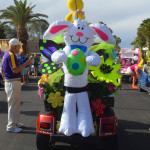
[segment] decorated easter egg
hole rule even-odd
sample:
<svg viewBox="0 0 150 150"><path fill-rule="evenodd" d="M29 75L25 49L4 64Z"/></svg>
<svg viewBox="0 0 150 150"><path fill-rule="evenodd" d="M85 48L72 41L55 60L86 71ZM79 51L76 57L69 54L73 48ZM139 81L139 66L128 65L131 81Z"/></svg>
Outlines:
<svg viewBox="0 0 150 150"><path fill-rule="evenodd" d="M86 57L83 51L82 52L79 48L75 48L77 49L72 50L67 59L67 68L69 73L75 76L80 75L85 71L86 67Z"/></svg>

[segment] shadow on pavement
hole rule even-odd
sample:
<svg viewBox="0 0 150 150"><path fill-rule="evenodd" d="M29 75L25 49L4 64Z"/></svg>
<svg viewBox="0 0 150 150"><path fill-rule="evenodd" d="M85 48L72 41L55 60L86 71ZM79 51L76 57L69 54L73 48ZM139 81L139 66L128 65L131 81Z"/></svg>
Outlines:
<svg viewBox="0 0 150 150"><path fill-rule="evenodd" d="M23 129L22 135L23 134L34 134L35 136L36 132L36 128L32 127L28 127L24 126Z"/></svg>
<svg viewBox="0 0 150 150"><path fill-rule="evenodd" d="M21 87L21 91L37 91L38 90L38 86L36 85L32 85L26 84L28 85L25 85Z"/></svg>
<svg viewBox="0 0 150 150"><path fill-rule="evenodd" d="M119 140L119 146L118 150L141 150L141 149L145 150L149 150L150 148L149 141L150 137L150 133L149 128L150 128L150 124L145 124L137 122L131 121L122 120L118 120L119 130L119 137L118 142Z"/></svg>
<svg viewBox="0 0 150 150"><path fill-rule="evenodd" d="M38 116L38 115L40 111L21 111L21 115L22 114L30 116Z"/></svg>
<svg viewBox="0 0 150 150"><path fill-rule="evenodd" d="M7 113L8 109L8 105L7 102L3 101L0 101L0 113Z"/></svg>

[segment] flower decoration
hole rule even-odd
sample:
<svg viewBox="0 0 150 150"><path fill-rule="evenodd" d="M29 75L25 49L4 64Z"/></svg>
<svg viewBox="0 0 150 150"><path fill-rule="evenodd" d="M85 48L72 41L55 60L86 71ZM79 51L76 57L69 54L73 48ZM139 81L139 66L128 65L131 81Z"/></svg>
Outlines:
<svg viewBox="0 0 150 150"><path fill-rule="evenodd" d="M57 121L56 130L58 133L60 125L60 121Z"/></svg>
<svg viewBox="0 0 150 150"><path fill-rule="evenodd" d="M96 116L100 116L103 115L104 111L103 111L106 107L102 102L102 100L100 99L95 99L97 100L93 100L91 103L91 110L92 112L96 111Z"/></svg>
<svg viewBox="0 0 150 150"><path fill-rule="evenodd" d="M39 88L39 89L38 93L41 99L44 100L44 93L43 95L44 88Z"/></svg>
<svg viewBox="0 0 150 150"><path fill-rule="evenodd" d="M95 120L93 123L94 124L94 128L95 132L94 131L93 135L97 135L98 126Z"/></svg>
<svg viewBox="0 0 150 150"><path fill-rule="evenodd" d="M62 94L60 92L56 92L56 93L51 92L48 97L47 102L52 104L52 107L55 108L58 106L62 106L63 104L63 102L62 102L64 99L64 97L60 95Z"/></svg>
<svg viewBox="0 0 150 150"><path fill-rule="evenodd" d="M109 91L113 93L116 91L116 86L112 83L108 83L107 86Z"/></svg>
<svg viewBox="0 0 150 150"><path fill-rule="evenodd" d="M100 65L96 67L90 66L89 69L92 70L91 72L94 77L97 77L97 80L102 81L106 81L106 83L108 83L112 82L115 86L119 86L119 82L118 84L117 79L119 79L123 76L116 73L120 68L120 64L117 64L113 65L113 60L109 57L104 63L104 58L103 56L99 56L101 57L101 63Z"/></svg>

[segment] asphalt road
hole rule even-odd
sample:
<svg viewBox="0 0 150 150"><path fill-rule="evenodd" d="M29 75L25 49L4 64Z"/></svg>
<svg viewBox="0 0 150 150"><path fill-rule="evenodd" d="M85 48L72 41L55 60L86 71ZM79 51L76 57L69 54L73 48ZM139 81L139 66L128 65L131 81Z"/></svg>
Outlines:
<svg viewBox="0 0 150 150"><path fill-rule="evenodd" d="M150 124L150 96L148 96L146 92L140 92L131 89L129 84L123 84L124 90L121 90L118 95L115 95L115 105L114 109L118 119L119 127L119 150L150 150L150 130L149 132ZM36 80L32 80L29 84L22 87L22 94L21 111L21 115L20 122L25 125L24 129L22 133L10 133L6 132L7 116L7 106L6 95L2 86L0 89L0 150L36 150L36 146L35 142L36 136L36 120L39 112L43 104L37 93L37 85ZM56 147L56 149L66 149L66 150L70 149L70 145L61 145L61 144Z"/></svg>
<svg viewBox="0 0 150 150"><path fill-rule="evenodd" d="M123 84L124 90L121 90L118 95L115 95L115 108L114 108L116 115L118 119L119 129L119 150L150 150L150 130L149 132L150 124L150 96L145 92L139 92L136 90L131 89L129 84Z"/></svg>

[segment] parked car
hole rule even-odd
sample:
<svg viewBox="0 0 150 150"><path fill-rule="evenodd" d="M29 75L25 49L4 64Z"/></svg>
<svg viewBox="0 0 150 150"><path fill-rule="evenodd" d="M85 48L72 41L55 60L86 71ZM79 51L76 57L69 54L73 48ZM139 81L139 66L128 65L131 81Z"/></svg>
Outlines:
<svg viewBox="0 0 150 150"><path fill-rule="evenodd" d="M58 125L57 114L52 113L50 108L50 104L46 102L48 101L44 99L44 107L39 114L37 119L36 134L36 141L37 149L40 150L48 150L49 148L53 148L56 142L70 143L73 146L81 146L86 145L91 146L92 144L93 149L94 149L93 145L109 150L111 149L116 150L118 145L118 127L117 118L113 109L114 105L114 96L110 94L109 96L103 96L103 101L105 101L106 107L102 116L98 117L97 121L97 128L96 133L87 137L84 137L79 134L74 134L70 136L66 136L57 132L59 127ZM91 83L89 84L88 85L88 89L91 94L90 93L89 99L92 99L92 93L96 94L94 93L100 91L101 85L100 85L96 83ZM90 85L95 84L94 87Z"/></svg>

